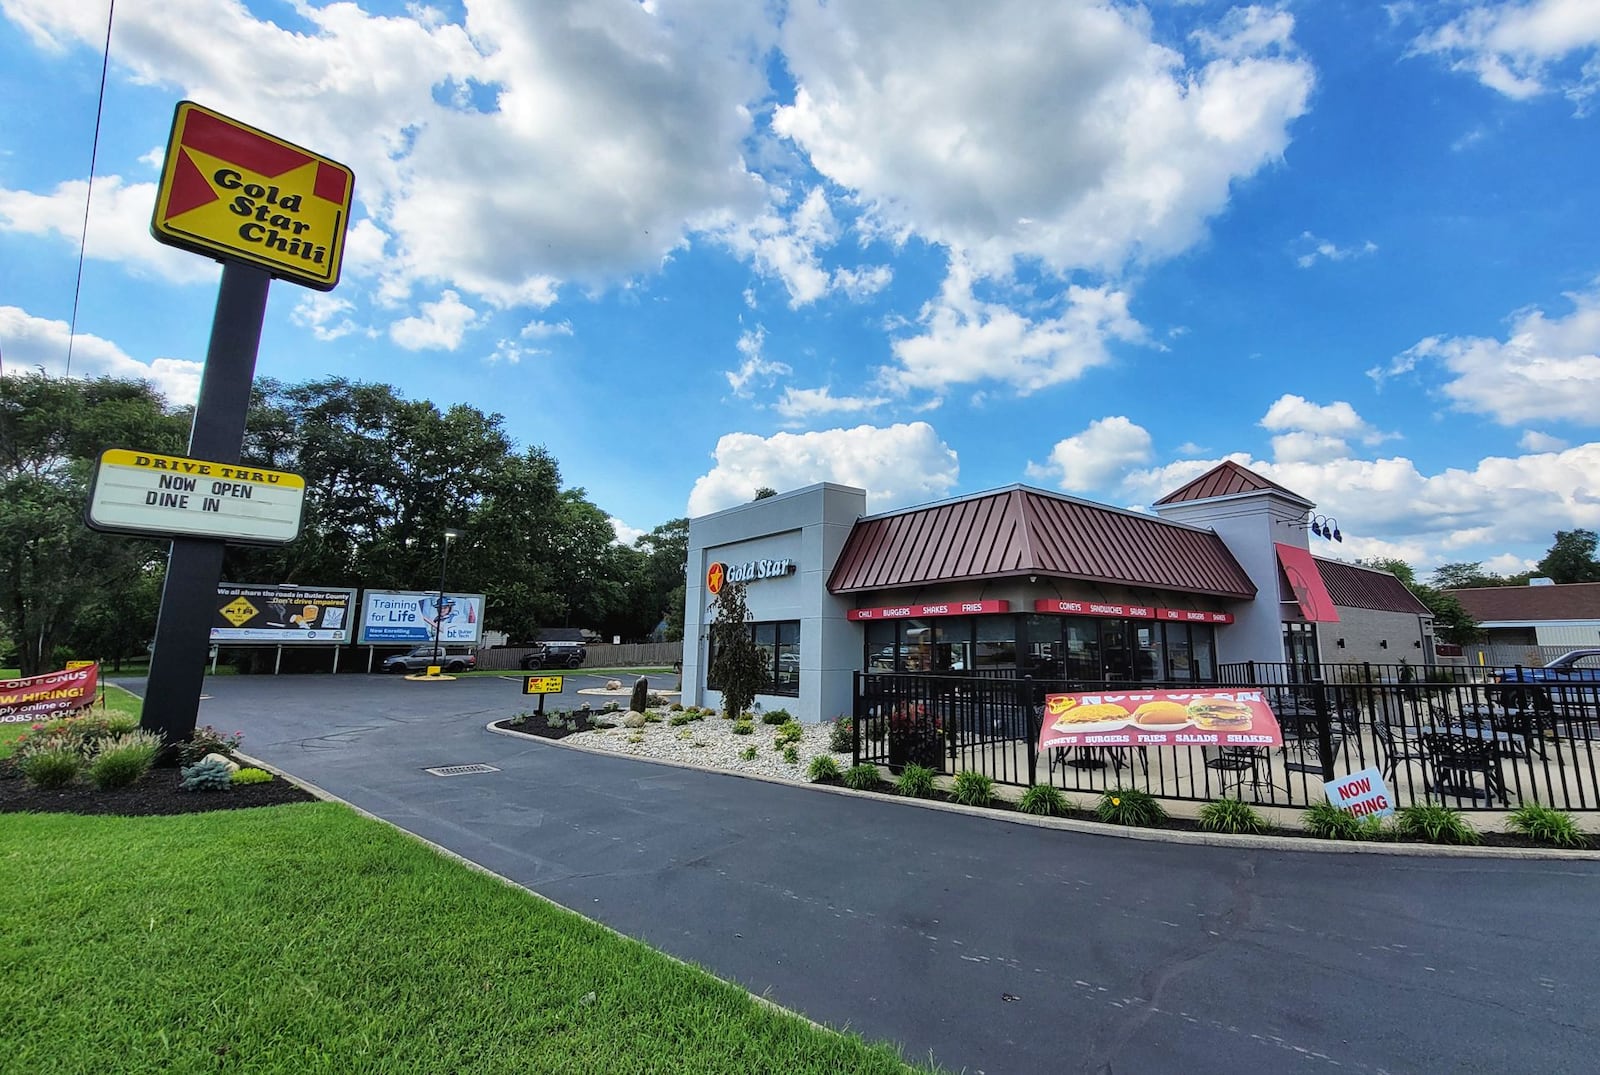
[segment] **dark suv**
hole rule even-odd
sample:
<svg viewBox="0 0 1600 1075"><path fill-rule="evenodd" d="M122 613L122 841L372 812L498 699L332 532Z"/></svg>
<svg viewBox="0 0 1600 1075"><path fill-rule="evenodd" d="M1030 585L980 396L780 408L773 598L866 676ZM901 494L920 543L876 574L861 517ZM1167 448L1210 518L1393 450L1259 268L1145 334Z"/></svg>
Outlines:
<svg viewBox="0 0 1600 1075"><path fill-rule="evenodd" d="M580 642L535 642L532 649L521 658L520 664L523 670L536 670L548 667L578 668L586 661L586 646Z"/></svg>
<svg viewBox="0 0 1600 1075"><path fill-rule="evenodd" d="M437 664L447 673L470 671L476 668L478 662L474 648L448 645L436 649L432 643L415 647L411 651L386 658L382 665L383 671L390 673L412 673L425 672L429 666Z"/></svg>

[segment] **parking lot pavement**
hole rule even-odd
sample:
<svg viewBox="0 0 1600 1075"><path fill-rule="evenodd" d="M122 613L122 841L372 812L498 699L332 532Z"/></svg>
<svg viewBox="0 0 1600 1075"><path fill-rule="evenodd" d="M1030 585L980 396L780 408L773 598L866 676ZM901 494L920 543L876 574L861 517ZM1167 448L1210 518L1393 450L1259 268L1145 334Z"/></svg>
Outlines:
<svg viewBox="0 0 1600 1075"><path fill-rule="evenodd" d="M486 732L483 724L527 707L516 677L418 683L388 676L208 678L200 720L245 733L245 750L584 914L814 1018L967 1072L1228 1073L1311 1071L1590 1072L1599 1028L1600 952L1591 910L1600 864L1322 855L1156 844L1037 828L580 751ZM431 777L425 767L482 762L498 770L473 776Z"/></svg>

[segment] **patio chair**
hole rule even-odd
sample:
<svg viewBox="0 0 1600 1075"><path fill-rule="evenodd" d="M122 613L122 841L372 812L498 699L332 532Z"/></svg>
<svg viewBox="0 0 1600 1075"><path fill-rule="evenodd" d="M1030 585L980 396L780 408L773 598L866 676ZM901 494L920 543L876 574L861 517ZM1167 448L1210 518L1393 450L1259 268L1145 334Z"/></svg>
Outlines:
<svg viewBox="0 0 1600 1075"><path fill-rule="evenodd" d="M1261 765L1267 762L1265 749L1252 747L1220 747L1216 756L1206 759L1204 767L1218 774L1221 794L1227 796L1230 779L1237 797L1242 798L1241 793L1247 774L1253 793L1258 793L1264 783L1270 785L1270 780L1262 780Z"/></svg>
<svg viewBox="0 0 1600 1075"><path fill-rule="evenodd" d="M1424 733L1420 738L1426 758L1425 765L1433 774L1428 788L1442 797L1478 798L1479 792L1475 783L1468 783L1468 779L1475 774L1483 774L1485 786L1483 794L1486 799L1497 796L1503 805L1509 805L1508 794L1501 771L1501 757L1494 741L1448 733Z"/></svg>
<svg viewBox="0 0 1600 1075"><path fill-rule="evenodd" d="M1391 783L1396 779L1400 763L1425 762L1428 756L1417 732L1406 725L1395 726L1380 720L1374 723L1374 731L1384 756L1382 772Z"/></svg>

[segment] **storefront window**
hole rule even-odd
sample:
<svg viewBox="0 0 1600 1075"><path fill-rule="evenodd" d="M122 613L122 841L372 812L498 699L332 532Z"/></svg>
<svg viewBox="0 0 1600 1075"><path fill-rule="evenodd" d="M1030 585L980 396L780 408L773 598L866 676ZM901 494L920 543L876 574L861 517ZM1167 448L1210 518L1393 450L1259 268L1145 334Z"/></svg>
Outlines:
<svg viewBox="0 0 1600 1075"><path fill-rule="evenodd" d="M1137 624L1132 629L1134 644L1134 670L1136 679L1145 682L1155 682L1166 678L1163 656L1161 624L1152 623Z"/></svg>
<svg viewBox="0 0 1600 1075"><path fill-rule="evenodd" d="M1210 626L1192 626L1191 631L1192 665L1194 674L1193 678L1200 681L1215 681L1216 676L1214 628Z"/></svg>
<svg viewBox="0 0 1600 1075"><path fill-rule="evenodd" d="M926 672L934 669L934 628L926 622L921 620L902 620L901 640L897 664L897 671L916 672Z"/></svg>
<svg viewBox="0 0 1600 1075"><path fill-rule="evenodd" d="M765 695L798 696L800 625L798 620L749 624L751 636L761 654L766 671L766 684L756 693ZM720 690L720 685L712 672L717 666L717 649L714 639L708 649L708 669L706 687L711 690Z"/></svg>
<svg viewBox="0 0 1600 1075"><path fill-rule="evenodd" d="M1016 619L1013 615L978 617L975 622L975 667L980 670L989 669L1012 669L1017 668Z"/></svg>
<svg viewBox="0 0 1600 1075"><path fill-rule="evenodd" d="M1184 624L1166 624L1165 631L1167 666L1167 677L1175 681L1186 681L1195 679L1191 646L1191 628Z"/></svg>
<svg viewBox="0 0 1600 1075"><path fill-rule="evenodd" d="M1128 621L1116 619L1107 619L1102 622L1100 635L1103 678L1108 681L1128 680L1135 678L1129 642Z"/></svg>
<svg viewBox="0 0 1600 1075"><path fill-rule="evenodd" d="M896 672L896 658L898 638L898 624L894 622L880 622L867 623L865 634L866 656L865 668L870 672Z"/></svg>
<svg viewBox="0 0 1600 1075"><path fill-rule="evenodd" d="M937 640L934 653L934 671L952 673L969 673L972 668L972 620L965 617L936 621Z"/></svg>
<svg viewBox="0 0 1600 1075"><path fill-rule="evenodd" d="M775 623L776 633L776 695L799 696L800 645L798 620Z"/></svg>
<svg viewBox="0 0 1600 1075"><path fill-rule="evenodd" d="M1025 618L1026 644L1024 670L1027 674L1042 678L1058 678L1067 674L1062 637L1063 620L1059 617L1028 614Z"/></svg>

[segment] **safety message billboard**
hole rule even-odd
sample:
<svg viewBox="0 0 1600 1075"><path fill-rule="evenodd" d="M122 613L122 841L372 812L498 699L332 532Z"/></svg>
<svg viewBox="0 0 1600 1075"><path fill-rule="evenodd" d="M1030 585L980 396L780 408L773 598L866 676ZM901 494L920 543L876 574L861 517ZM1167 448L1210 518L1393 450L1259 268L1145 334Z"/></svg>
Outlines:
<svg viewBox="0 0 1600 1075"><path fill-rule="evenodd" d="M442 603L438 593L368 590L364 595L358 641L362 644L416 644L435 641L435 624L440 624L439 641L443 644L476 645L481 641L485 595L444 593Z"/></svg>
<svg viewBox="0 0 1600 1075"><path fill-rule="evenodd" d="M0 680L0 723L15 723L41 721L76 710L94 703L98 684L98 666L92 663L84 667L25 678Z"/></svg>
<svg viewBox="0 0 1600 1075"><path fill-rule="evenodd" d="M338 283L353 190L353 173L345 166L197 104L183 100L176 109L150 229L158 241L206 255L251 263L283 279L327 292Z"/></svg>
<svg viewBox="0 0 1600 1075"><path fill-rule="evenodd" d="M352 640L357 591L353 589L240 584L224 583L218 586L210 632L211 642L218 644L339 644Z"/></svg>

